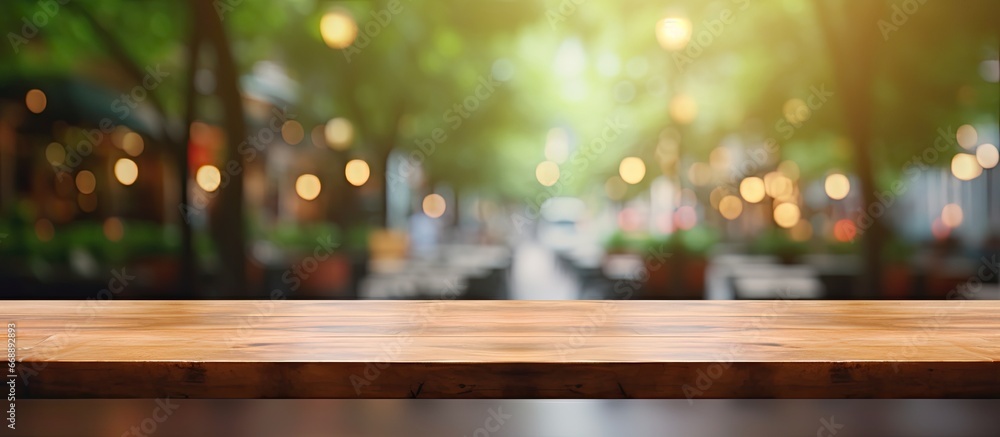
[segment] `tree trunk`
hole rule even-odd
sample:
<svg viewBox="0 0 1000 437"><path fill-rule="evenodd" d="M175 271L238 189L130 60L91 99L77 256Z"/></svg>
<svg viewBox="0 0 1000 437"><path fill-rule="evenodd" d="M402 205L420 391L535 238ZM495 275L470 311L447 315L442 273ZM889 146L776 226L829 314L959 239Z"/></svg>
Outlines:
<svg viewBox="0 0 1000 437"><path fill-rule="evenodd" d="M185 79L186 89L182 143L176 145L175 161L178 167L179 187L182 204L188 204L189 181L189 145L191 144L190 127L195 118L197 93L195 87L195 80L198 63L198 58L202 44L201 27L198 22L197 11L192 9L190 24L190 37L187 62L188 71ZM198 294L196 277L195 258L193 247L193 234L188 215L181 209L181 251L180 255L181 275L179 286L181 293L193 296Z"/></svg>
<svg viewBox="0 0 1000 437"><path fill-rule="evenodd" d="M857 8L860 13L852 15L849 10L839 15L828 3L815 2L818 19L831 55L831 61L836 83L833 99L838 100L842 108L848 136L851 142L862 200L862 208L857 222L862 240L862 257L864 266L859 297L877 297L882 287L882 253L885 242L881 214L871 216L867 212L870 207L878 202L871 149L872 141L872 119L874 115L873 88L877 48L884 43L879 36L878 26L874 25L886 10L885 2L877 0L868 2L843 4L842 8ZM871 25L851 25L851 23L874 23ZM844 18L838 23L837 17Z"/></svg>
<svg viewBox="0 0 1000 437"><path fill-rule="evenodd" d="M196 24L205 31L206 39L214 46L217 61L216 72L218 86L217 91L224 110L228 154L226 162L238 162L238 171L231 173L229 183L225 188L220 190L217 207L213 216L213 226L220 259L218 287L223 294L230 297L246 296L248 292L246 280L246 258L243 205L243 174L247 163L237 151L237 145L247 137L247 132L241 95L238 87L239 76L220 16L215 11L211 2L196 0L190 0L197 19ZM222 169L228 172L229 164Z"/></svg>

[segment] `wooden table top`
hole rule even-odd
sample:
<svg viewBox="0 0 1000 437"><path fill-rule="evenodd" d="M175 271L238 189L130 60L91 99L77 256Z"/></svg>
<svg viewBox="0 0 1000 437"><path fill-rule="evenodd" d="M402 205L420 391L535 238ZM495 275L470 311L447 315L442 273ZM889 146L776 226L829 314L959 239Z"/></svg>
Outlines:
<svg viewBox="0 0 1000 437"><path fill-rule="evenodd" d="M15 323L22 397L47 398L515 398L965 398L1000 397L1000 301L784 301L100 301L0 301L2 319Z"/></svg>

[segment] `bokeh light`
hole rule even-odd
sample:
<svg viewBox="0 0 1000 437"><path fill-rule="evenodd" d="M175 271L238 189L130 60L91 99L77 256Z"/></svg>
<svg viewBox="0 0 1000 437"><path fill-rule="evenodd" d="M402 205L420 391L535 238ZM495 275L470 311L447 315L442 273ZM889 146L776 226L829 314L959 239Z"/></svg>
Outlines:
<svg viewBox="0 0 1000 437"><path fill-rule="evenodd" d="M719 200L719 211L723 217L729 220L733 220L739 217L743 210L743 205L742 201L739 197L732 195L728 195Z"/></svg>
<svg viewBox="0 0 1000 437"><path fill-rule="evenodd" d="M332 149L340 151L345 150L350 147L354 137L354 129L352 123L346 119L338 117L332 119L326 124L324 132L327 145Z"/></svg>
<svg viewBox="0 0 1000 437"><path fill-rule="evenodd" d="M644 163L640 158L634 157L626 157L620 162L619 169L619 174L622 180L627 183L633 185L640 183L643 179L646 172L646 168Z"/></svg>
<svg viewBox="0 0 1000 437"><path fill-rule="evenodd" d="M939 240L943 240L947 238L951 233L952 228L944 224L944 223L940 217L935 218L931 225L931 232L935 239Z"/></svg>
<svg viewBox="0 0 1000 437"><path fill-rule="evenodd" d="M140 155L144 149L144 140L138 133L132 132L126 132L121 139L121 146L124 151L131 156L135 157Z"/></svg>
<svg viewBox="0 0 1000 437"><path fill-rule="evenodd" d="M362 186L370 179L370 168L367 162L361 159L354 159L345 164L345 177L350 184L354 186Z"/></svg>
<svg viewBox="0 0 1000 437"><path fill-rule="evenodd" d="M54 142L49 144L46 148L45 153L46 158L49 163L54 166L59 166L64 164L66 156L66 152L64 147L58 143Z"/></svg>
<svg viewBox="0 0 1000 437"><path fill-rule="evenodd" d="M109 217L103 222L102 229L104 235L109 241L116 242L121 240L124 235L124 227L122 221L116 217Z"/></svg>
<svg viewBox="0 0 1000 437"><path fill-rule="evenodd" d="M950 203L943 207L941 215L941 222L946 226L950 228L957 228L963 222L964 216L962 208L958 204Z"/></svg>
<svg viewBox="0 0 1000 437"><path fill-rule="evenodd" d="M698 112L698 106L696 100L692 97L686 94L681 94L676 96L670 101L669 108L670 117L679 124L690 124L697 118Z"/></svg>
<svg viewBox="0 0 1000 437"><path fill-rule="evenodd" d="M425 196L422 202L422 209L425 215L432 218L439 218L446 212L446 200L440 195L435 193Z"/></svg>
<svg viewBox="0 0 1000 437"><path fill-rule="evenodd" d="M825 180L824 186L826 194L833 200L841 200L847 197L850 192L850 183L849 179L846 175L838 173L834 173L827 176Z"/></svg>
<svg viewBox="0 0 1000 437"><path fill-rule="evenodd" d="M973 155L964 153L959 153L954 156L951 163L951 171L956 178L963 181L968 181L974 179L982 174L983 168L979 163L977 157Z"/></svg>
<svg viewBox="0 0 1000 437"><path fill-rule="evenodd" d="M304 139L304 129L300 123L294 120L287 120L281 127L281 135L283 140L290 145L297 145Z"/></svg>
<svg viewBox="0 0 1000 437"><path fill-rule="evenodd" d="M975 147L978 141L978 133L974 127L968 124L966 124L959 127L956 133L956 139L960 146L966 149L971 149Z"/></svg>
<svg viewBox="0 0 1000 437"><path fill-rule="evenodd" d="M341 9L337 9L327 13L321 18L320 27L320 32L324 41L330 48L339 49L343 49L350 46L354 41L358 33L358 28L354 18L345 10Z"/></svg>
<svg viewBox="0 0 1000 437"><path fill-rule="evenodd" d="M767 195L777 199L784 199L789 197L793 194L794 188L794 184L792 180L785 176L777 172L773 172L766 174L764 179L765 185L765 191Z"/></svg>
<svg viewBox="0 0 1000 437"><path fill-rule="evenodd" d="M677 209L674 214L674 221L677 228L684 230L689 230L694 228L697 224L697 213L693 206L685 205Z"/></svg>
<svg viewBox="0 0 1000 437"><path fill-rule="evenodd" d="M47 97L45 93L38 89L33 89L28 91L25 98L27 109L33 113L38 114L44 111L47 105Z"/></svg>
<svg viewBox="0 0 1000 437"><path fill-rule="evenodd" d="M298 177L295 184L295 192L303 199L309 201L316 199L319 195L321 191L321 184L320 180L316 175L310 174L303 174Z"/></svg>
<svg viewBox="0 0 1000 437"><path fill-rule="evenodd" d="M78 173L75 179L76 184L78 191L84 194L89 194L94 192L96 188L96 178L93 173L87 170L83 170Z"/></svg>
<svg viewBox="0 0 1000 437"><path fill-rule="evenodd" d="M1000 152L996 146L992 144L987 143L979 146L976 150L976 158L979 165L985 169L995 168L1000 160Z"/></svg>
<svg viewBox="0 0 1000 437"><path fill-rule="evenodd" d="M197 185L203 190L207 192L214 192L221 185L221 172L215 165L203 165L197 169L195 177Z"/></svg>
<svg viewBox="0 0 1000 437"><path fill-rule="evenodd" d="M560 175L559 165L552 161L543 161L536 166L535 175L538 182L544 186L551 186L558 182Z"/></svg>
<svg viewBox="0 0 1000 437"><path fill-rule="evenodd" d="M791 160L787 160L781 162L778 166L777 171L786 177L794 181L798 180L800 176L800 169L797 163Z"/></svg>
<svg viewBox="0 0 1000 437"><path fill-rule="evenodd" d="M857 228L854 222L849 219L840 219L834 225L834 237L837 241L844 242L850 242L854 240L857 234Z"/></svg>
<svg viewBox="0 0 1000 437"><path fill-rule="evenodd" d="M758 177L747 177L740 182L740 193L744 200L750 203L760 203L764 198L766 193L764 181Z"/></svg>
<svg viewBox="0 0 1000 437"><path fill-rule="evenodd" d="M692 34L692 24L687 18L679 17L668 17L658 21L656 25L655 34L658 42L662 48L669 50L681 50L687 45L691 38Z"/></svg>
<svg viewBox="0 0 1000 437"><path fill-rule="evenodd" d="M790 203L783 203L775 207L773 215L776 223L783 228L791 228L799 222L800 218L800 210L797 205Z"/></svg>
<svg viewBox="0 0 1000 437"><path fill-rule="evenodd" d="M117 180L122 184L128 186L132 185L138 179L138 167L136 163L130 159L122 158L117 160L114 166L114 174Z"/></svg>
<svg viewBox="0 0 1000 437"><path fill-rule="evenodd" d="M811 110L802 99L794 98L787 101L786 102L783 107L783 114L786 120L791 124L796 125L808 120L811 116Z"/></svg>

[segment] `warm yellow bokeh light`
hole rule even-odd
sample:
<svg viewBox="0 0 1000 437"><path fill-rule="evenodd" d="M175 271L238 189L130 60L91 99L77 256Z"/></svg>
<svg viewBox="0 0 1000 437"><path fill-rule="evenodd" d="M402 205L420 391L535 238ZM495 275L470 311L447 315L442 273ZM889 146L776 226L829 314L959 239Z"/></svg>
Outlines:
<svg viewBox="0 0 1000 437"><path fill-rule="evenodd" d="M645 176L646 170L645 164L640 158L634 157L626 157L621 162L619 166L619 175L623 181L629 184L637 184L641 182Z"/></svg>
<svg viewBox="0 0 1000 437"><path fill-rule="evenodd" d="M951 170L954 176L960 180L967 181L974 179L982 174L983 168L979 163L976 156L970 154L961 153L954 155L951 165Z"/></svg>
<svg viewBox="0 0 1000 437"><path fill-rule="evenodd" d="M117 160L114 166L114 173L117 180L122 184L128 186L133 184L138 179L138 168L136 163L130 159L124 158Z"/></svg>
<svg viewBox="0 0 1000 437"><path fill-rule="evenodd" d="M64 147L58 143L54 142L49 144L46 148L45 153L46 158L49 163L54 166L59 166L64 164L66 156L66 152Z"/></svg>
<svg viewBox="0 0 1000 437"><path fill-rule="evenodd" d="M743 210L743 205L742 201L739 197L732 195L727 195L720 200L719 205L719 210L722 216L729 220L733 220L739 217Z"/></svg>
<svg viewBox="0 0 1000 437"><path fill-rule="evenodd" d="M29 111L33 113L38 114L45 110L47 103L47 97L45 93L38 89L33 89L28 91L25 98L26 105Z"/></svg>
<svg viewBox="0 0 1000 437"><path fill-rule="evenodd" d="M777 172L773 172L766 174L764 179L765 183L765 190L767 195L777 199L783 199L791 196L794 190L794 184L791 179Z"/></svg>
<svg viewBox="0 0 1000 437"><path fill-rule="evenodd" d="M543 161L536 166L535 175L538 182L544 186L552 186L557 182L560 176L560 170L558 164L552 161Z"/></svg>
<svg viewBox="0 0 1000 437"><path fill-rule="evenodd" d="M778 172L785 176L793 181L799 180L800 175L800 171L799 167L795 161L787 160L780 163L777 168Z"/></svg>
<svg viewBox="0 0 1000 437"><path fill-rule="evenodd" d="M446 200L440 195L435 193L428 195L423 199L422 208L425 215L432 218L439 218L446 212Z"/></svg>
<svg viewBox="0 0 1000 437"><path fill-rule="evenodd" d="M687 18L679 17L668 17L657 21L655 32L658 43L665 49L670 50L681 50L687 45L691 38L692 34L692 24Z"/></svg>
<svg viewBox="0 0 1000 437"><path fill-rule="evenodd" d="M283 140L290 145L295 145L300 143L304 137L304 129L300 123L294 120L287 120L281 127L281 135Z"/></svg>
<svg viewBox="0 0 1000 437"><path fill-rule="evenodd" d="M765 185L763 180L758 177L747 177L740 182L740 193L744 200L750 203L757 203L763 200L765 196Z"/></svg>
<svg viewBox="0 0 1000 437"><path fill-rule="evenodd" d="M709 163L713 169L720 171L728 170L732 163L732 158L728 149L724 147L720 146L713 149L709 157Z"/></svg>
<svg viewBox="0 0 1000 437"><path fill-rule="evenodd" d="M792 203L783 203L774 208L774 221L780 226L787 229L795 226L800 221L800 210L798 206Z"/></svg>
<svg viewBox="0 0 1000 437"><path fill-rule="evenodd" d="M850 182L848 176L838 173L827 175L824 186L826 194L833 200L841 200L847 197L850 192Z"/></svg>
<svg viewBox="0 0 1000 437"><path fill-rule="evenodd" d="M127 132L122 136L121 143L122 149L131 156L138 156L144 151L144 140L138 133L132 132Z"/></svg>
<svg viewBox="0 0 1000 437"><path fill-rule="evenodd" d="M973 126L967 124L959 127L956 134L956 139L960 146L966 149L973 149L978 141L978 133Z"/></svg>
<svg viewBox="0 0 1000 437"><path fill-rule="evenodd" d="M686 94L681 94L676 96L670 101L669 108L670 117L679 124L690 124L695 120L698 114L698 105L694 98Z"/></svg>
<svg viewBox="0 0 1000 437"><path fill-rule="evenodd" d="M343 49L350 46L354 41L358 33L358 27L353 17L345 10L339 9L326 13L322 18L320 24L320 29L321 35L324 41L330 48L339 49Z"/></svg>
<svg viewBox="0 0 1000 437"><path fill-rule="evenodd" d="M309 201L313 200L318 197L321 191L321 184L320 180L316 175L310 174L303 174L297 178L295 185L296 193L303 199Z"/></svg>
<svg viewBox="0 0 1000 437"><path fill-rule="evenodd" d="M327 145L331 148L339 151L346 150L350 146L354 136L354 129L352 123L346 119L340 117L329 120L325 126L324 132Z"/></svg>
<svg viewBox="0 0 1000 437"><path fill-rule="evenodd" d="M1000 152L995 145L987 143L979 146L976 150L976 158L979 165L985 169L990 169L996 167L999 162L1000 164Z"/></svg>
<svg viewBox="0 0 1000 437"><path fill-rule="evenodd" d="M346 164L345 169L345 176L349 183L354 186L362 186L370 179L370 168L367 162L361 159L353 159Z"/></svg>
<svg viewBox="0 0 1000 437"><path fill-rule="evenodd" d="M628 188L627 184L618 176L612 176L605 182L605 191L610 200L620 200L624 198Z"/></svg>
<svg viewBox="0 0 1000 437"><path fill-rule="evenodd" d="M93 173L87 170L85 170L78 173L75 179L76 184L78 191L84 194L88 194L93 193L96 188L96 178Z"/></svg>
<svg viewBox="0 0 1000 437"><path fill-rule="evenodd" d="M964 216L962 208L958 205L954 203L949 203L942 209L941 220L944 225L950 228L957 228L963 222Z"/></svg>
<svg viewBox="0 0 1000 437"><path fill-rule="evenodd" d="M206 192L213 192L221 185L221 173L219 169L212 165L204 165L199 167L195 176L197 185Z"/></svg>

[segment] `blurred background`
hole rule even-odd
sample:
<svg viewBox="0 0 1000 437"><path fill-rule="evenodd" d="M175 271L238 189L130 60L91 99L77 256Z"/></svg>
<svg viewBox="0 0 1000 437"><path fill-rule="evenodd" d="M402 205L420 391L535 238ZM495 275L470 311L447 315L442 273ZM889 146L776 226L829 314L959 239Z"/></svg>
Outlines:
<svg viewBox="0 0 1000 437"><path fill-rule="evenodd" d="M500 0L435 2L286 0L148 1L93 0L85 2L5 1L0 9L7 45L0 53L0 298L540 299L917 299L1000 298L996 258L1000 244L1000 177L997 173L1000 111L1000 4L992 0L922 1L693 0L604 2Z"/></svg>

